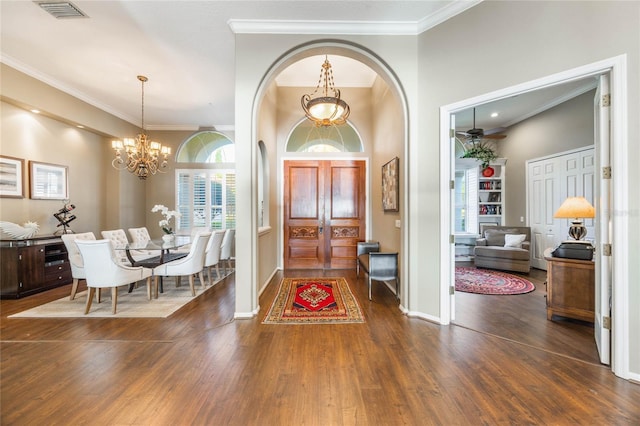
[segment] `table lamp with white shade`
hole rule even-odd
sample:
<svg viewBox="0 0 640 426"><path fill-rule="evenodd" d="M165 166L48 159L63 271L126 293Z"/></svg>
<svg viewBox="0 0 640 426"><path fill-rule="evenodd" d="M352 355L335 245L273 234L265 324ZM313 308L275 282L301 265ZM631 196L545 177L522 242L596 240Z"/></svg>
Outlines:
<svg viewBox="0 0 640 426"><path fill-rule="evenodd" d="M577 241L584 239L587 234L587 230L584 226L581 219L586 218L595 218L595 208L583 197L568 197L554 214L554 218L564 218L572 220L572 224L569 229L569 236Z"/></svg>

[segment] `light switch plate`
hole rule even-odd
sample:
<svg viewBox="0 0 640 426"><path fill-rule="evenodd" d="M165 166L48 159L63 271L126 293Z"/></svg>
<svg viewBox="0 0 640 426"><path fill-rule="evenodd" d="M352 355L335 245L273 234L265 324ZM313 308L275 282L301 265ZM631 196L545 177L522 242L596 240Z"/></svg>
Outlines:
<svg viewBox="0 0 640 426"><path fill-rule="evenodd" d="M395 223L396 228L401 228L401 220L396 220Z"/></svg>

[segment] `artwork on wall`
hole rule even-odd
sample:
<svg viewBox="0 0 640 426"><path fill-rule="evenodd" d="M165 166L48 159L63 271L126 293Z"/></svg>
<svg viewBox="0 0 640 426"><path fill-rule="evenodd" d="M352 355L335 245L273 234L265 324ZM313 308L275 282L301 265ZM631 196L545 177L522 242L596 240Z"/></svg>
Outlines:
<svg viewBox="0 0 640 426"><path fill-rule="evenodd" d="M399 159L396 157L391 160L382 166L382 202L384 211L397 212L399 211Z"/></svg>
<svg viewBox="0 0 640 426"><path fill-rule="evenodd" d="M68 167L59 165L30 161L30 199L68 200Z"/></svg>
<svg viewBox="0 0 640 426"><path fill-rule="evenodd" d="M0 155L0 197L15 198L24 198L24 189L23 184L24 180L23 176L24 164L24 160L17 158Z"/></svg>

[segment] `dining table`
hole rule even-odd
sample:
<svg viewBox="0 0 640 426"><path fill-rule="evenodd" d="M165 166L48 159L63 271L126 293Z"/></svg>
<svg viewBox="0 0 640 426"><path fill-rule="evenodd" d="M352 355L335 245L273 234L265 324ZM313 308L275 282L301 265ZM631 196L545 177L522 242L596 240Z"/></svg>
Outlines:
<svg viewBox="0 0 640 426"><path fill-rule="evenodd" d="M124 250L128 259L132 266L140 266L152 269L162 264L186 257L189 251L177 251L177 250L190 244L192 238L188 235L176 235L172 240L168 241L161 239L155 239L139 242L130 242L126 244L113 246L115 250ZM162 277L160 277L160 292L163 292L163 286ZM129 293L133 290L135 283L129 285ZM142 252L150 255L147 257L139 257ZM134 257L134 253L138 255Z"/></svg>

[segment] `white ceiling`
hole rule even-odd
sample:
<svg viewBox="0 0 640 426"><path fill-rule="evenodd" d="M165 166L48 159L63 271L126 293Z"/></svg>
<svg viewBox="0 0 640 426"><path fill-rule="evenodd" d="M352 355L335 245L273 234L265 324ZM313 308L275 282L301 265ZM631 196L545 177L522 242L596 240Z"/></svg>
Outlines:
<svg viewBox="0 0 640 426"><path fill-rule="evenodd" d="M86 14L86 18L56 19L39 7L38 2L23 1L0 1L0 61L136 125L141 125L141 85L135 76L144 75L150 79L145 85L145 128L150 129L196 129L200 127L232 128L234 123L234 32L256 33L389 34L419 34L476 4L481 0L463 1L412 0L408 1L371 1L353 0L331 1L121 1L74 0L72 4ZM549 90L534 100L525 95L505 101L502 122L485 122L479 106L477 113L477 127L491 128L500 126L565 95L564 87L562 92ZM348 58L332 56L330 60L333 67L336 87L370 87L376 74L369 68ZM324 57L317 55L294 64L275 79L278 85L315 87ZM471 128L471 115L461 112L457 117L458 128Z"/></svg>

